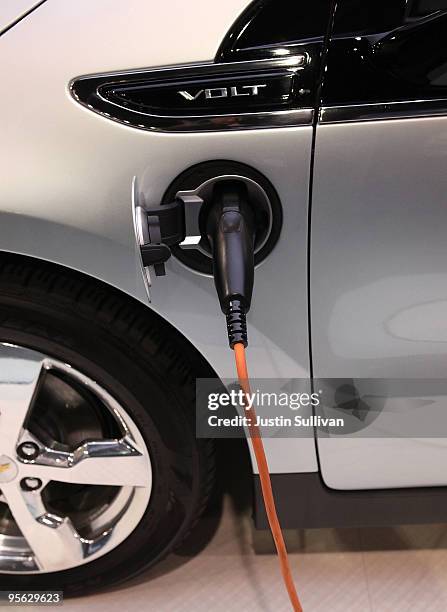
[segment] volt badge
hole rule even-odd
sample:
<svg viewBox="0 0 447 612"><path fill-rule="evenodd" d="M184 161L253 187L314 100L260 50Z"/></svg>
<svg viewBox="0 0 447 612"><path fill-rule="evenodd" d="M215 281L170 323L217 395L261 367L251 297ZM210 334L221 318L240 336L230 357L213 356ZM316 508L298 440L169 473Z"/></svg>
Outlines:
<svg viewBox="0 0 447 612"><path fill-rule="evenodd" d="M206 100L210 100L218 98L236 97L257 96L259 95L261 89L266 88L268 84L245 85L241 86L219 87L201 89L194 93L186 90L181 90L176 92L189 102L193 102L202 98Z"/></svg>

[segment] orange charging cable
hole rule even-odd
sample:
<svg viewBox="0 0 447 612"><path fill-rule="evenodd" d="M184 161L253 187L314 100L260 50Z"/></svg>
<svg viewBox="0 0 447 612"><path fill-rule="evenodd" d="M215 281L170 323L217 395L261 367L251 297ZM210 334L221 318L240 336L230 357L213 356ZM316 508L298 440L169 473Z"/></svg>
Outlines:
<svg viewBox="0 0 447 612"><path fill-rule="evenodd" d="M249 419L249 431L258 468L262 492L266 513L273 538L279 559L282 574L292 607L295 612L302 612L302 607L298 597L291 572L289 562L288 555L276 510L272 488L269 470L261 435L258 427L256 424L256 414L253 408L246 404L246 413ZM251 393L247 366L245 352L245 348L243 343L236 343L233 347L235 354L237 372L240 385L245 395Z"/></svg>

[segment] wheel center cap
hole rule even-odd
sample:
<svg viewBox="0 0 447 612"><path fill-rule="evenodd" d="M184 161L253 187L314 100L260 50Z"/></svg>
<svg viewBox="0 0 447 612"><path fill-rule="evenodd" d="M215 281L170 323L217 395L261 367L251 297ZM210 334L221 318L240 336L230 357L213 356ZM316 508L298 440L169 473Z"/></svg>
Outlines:
<svg viewBox="0 0 447 612"><path fill-rule="evenodd" d="M5 455L0 455L0 483L7 483L15 479L17 475L18 469L16 463L9 457Z"/></svg>

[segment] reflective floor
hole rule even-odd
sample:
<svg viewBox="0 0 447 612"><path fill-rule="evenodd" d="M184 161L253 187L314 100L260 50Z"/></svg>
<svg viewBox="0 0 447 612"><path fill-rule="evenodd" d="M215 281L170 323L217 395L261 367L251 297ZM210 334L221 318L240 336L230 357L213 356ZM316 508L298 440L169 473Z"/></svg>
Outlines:
<svg viewBox="0 0 447 612"><path fill-rule="evenodd" d="M287 533L293 570L305 611L320 612L351 611L360 612L446 611L447 607L447 525L371 529L298 531ZM222 508L211 511L182 551L142 577L111 592L76 600L66 600L64 611L122 612L142 610L174 612L181 611L248 611L277 612L290 609L282 587L276 558L271 552L271 541L266 534L257 535L253 541L248 508L244 503L235 508L234 498L227 494Z"/></svg>

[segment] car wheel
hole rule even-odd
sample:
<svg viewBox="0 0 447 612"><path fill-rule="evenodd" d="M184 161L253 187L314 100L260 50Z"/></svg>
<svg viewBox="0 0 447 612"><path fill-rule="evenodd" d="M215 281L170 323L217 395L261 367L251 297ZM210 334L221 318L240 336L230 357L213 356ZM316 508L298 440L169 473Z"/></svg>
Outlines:
<svg viewBox="0 0 447 612"><path fill-rule="evenodd" d="M3 256L0 263L0 589L61 589L67 594L81 594L125 580L159 560L181 543L201 514L212 490L215 465L213 441L195 439L194 420L195 379L188 357L174 335L160 331L160 326L145 308L104 285L49 265Z"/></svg>

